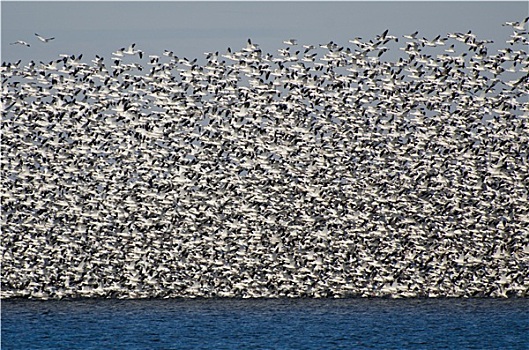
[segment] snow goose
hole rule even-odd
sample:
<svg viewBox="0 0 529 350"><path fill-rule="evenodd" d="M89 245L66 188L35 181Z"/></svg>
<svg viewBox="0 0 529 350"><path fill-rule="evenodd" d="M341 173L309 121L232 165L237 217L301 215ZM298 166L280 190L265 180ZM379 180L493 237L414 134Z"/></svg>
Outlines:
<svg viewBox="0 0 529 350"><path fill-rule="evenodd" d="M48 43L50 41L55 39L54 37L46 38L42 36L37 33L35 33L35 37L36 35L37 37L40 41L44 43Z"/></svg>
<svg viewBox="0 0 529 350"><path fill-rule="evenodd" d="M30 44L26 42L21 40L18 40L12 43L9 44L12 45L22 45L28 47L30 47Z"/></svg>

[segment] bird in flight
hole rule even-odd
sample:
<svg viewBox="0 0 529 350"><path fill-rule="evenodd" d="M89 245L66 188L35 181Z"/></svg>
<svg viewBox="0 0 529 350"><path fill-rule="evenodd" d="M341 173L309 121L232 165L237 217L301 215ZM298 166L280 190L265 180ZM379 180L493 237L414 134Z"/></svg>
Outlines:
<svg viewBox="0 0 529 350"><path fill-rule="evenodd" d="M10 43L10 45L21 45L25 46L30 47L30 44L26 42L21 40L17 40L16 42Z"/></svg>
<svg viewBox="0 0 529 350"><path fill-rule="evenodd" d="M42 37L41 35L40 35L36 33L35 34L39 40L45 43L46 43L56 38L53 37L49 38Z"/></svg>

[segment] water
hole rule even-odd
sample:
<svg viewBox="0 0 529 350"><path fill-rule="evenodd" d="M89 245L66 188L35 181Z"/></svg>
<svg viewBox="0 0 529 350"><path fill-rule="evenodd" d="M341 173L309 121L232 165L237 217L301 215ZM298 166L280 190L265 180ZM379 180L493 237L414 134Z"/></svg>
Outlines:
<svg viewBox="0 0 529 350"><path fill-rule="evenodd" d="M229 349L486 349L529 349L529 299L337 299L261 299L253 300L231 299L175 299L171 300L88 300L54 301L2 300L2 349Z"/></svg>

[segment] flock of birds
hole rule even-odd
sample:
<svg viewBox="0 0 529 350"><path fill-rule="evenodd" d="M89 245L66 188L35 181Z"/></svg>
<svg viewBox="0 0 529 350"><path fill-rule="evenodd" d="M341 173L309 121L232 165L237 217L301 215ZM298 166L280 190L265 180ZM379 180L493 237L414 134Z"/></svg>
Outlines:
<svg viewBox="0 0 529 350"><path fill-rule="evenodd" d="M415 33L396 38L387 31L369 40L353 38L349 47L332 42L316 46L299 44L292 38L276 54L265 53L250 39L242 50L205 53L205 65L168 51L146 57L134 44L113 53L110 63L98 55L88 63L73 55L63 55L50 63L2 63L2 112L1 177L2 183L1 298L52 298L101 297L125 298L170 297L523 297L529 296L529 66L526 21L504 23L513 30L502 49L491 50L492 42L469 33L452 33L429 40Z"/></svg>

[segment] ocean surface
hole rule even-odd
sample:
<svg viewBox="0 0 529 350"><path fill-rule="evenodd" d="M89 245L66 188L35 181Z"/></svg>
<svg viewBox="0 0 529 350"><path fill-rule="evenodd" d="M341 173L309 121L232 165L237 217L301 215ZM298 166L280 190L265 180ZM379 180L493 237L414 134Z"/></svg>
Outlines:
<svg viewBox="0 0 529 350"><path fill-rule="evenodd" d="M1 349L8 349L529 349L529 299L256 299L174 299L170 300L84 300L54 301L2 300Z"/></svg>

